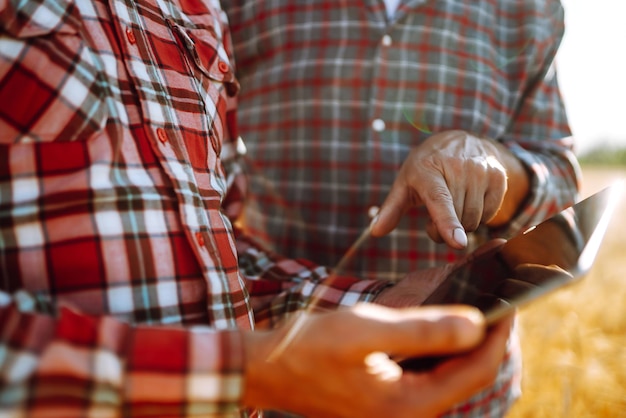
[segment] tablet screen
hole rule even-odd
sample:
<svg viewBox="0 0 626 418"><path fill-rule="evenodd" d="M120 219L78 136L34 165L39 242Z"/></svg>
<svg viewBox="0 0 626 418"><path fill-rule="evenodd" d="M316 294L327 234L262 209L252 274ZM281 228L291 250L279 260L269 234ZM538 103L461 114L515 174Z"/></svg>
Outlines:
<svg viewBox="0 0 626 418"><path fill-rule="evenodd" d="M485 315L488 321L495 321L514 307L576 280L588 272L596 256L598 249L607 227L609 219L623 187L623 183L619 182L587 198L536 226L509 240L505 244L470 259L452 271L426 300L423 304L468 304L478 307Z"/></svg>
<svg viewBox="0 0 626 418"><path fill-rule="evenodd" d="M485 252L470 256L464 263L453 269L443 281L426 300L423 304L462 304L473 305L481 310L490 324L517 307L583 277L591 268L613 212L623 188L622 182L618 182L565 210L497 247ZM417 371L429 369L448 357L398 358L398 363L405 369Z"/></svg>

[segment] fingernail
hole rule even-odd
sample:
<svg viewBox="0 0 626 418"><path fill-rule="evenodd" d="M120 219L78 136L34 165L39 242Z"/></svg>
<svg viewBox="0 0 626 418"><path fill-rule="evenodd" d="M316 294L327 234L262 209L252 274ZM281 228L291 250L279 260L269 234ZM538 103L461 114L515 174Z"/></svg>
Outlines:
<svg viewBox="0 0 626 418"><path fill-rule="evenodd" d="M453 232L453 238L455 242L464 247L466 247L468 242L467 236L462 228L455 228Z"/></svg>

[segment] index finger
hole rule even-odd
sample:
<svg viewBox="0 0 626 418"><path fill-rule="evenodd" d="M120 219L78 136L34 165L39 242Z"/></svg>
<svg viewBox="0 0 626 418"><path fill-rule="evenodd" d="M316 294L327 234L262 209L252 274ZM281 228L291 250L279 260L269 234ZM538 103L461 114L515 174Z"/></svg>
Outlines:
<svg viewBox="0 0 626 418"><path fill-rule="evenodd" d="M422 193L420 193L422 201L426 207L429 214L434 225L442 239L452 248L461 249L466 248L468 241L467 236L463 227L457 216L455 209L453 200L448 187L443 179L434 177L425 182Z"/></svg>

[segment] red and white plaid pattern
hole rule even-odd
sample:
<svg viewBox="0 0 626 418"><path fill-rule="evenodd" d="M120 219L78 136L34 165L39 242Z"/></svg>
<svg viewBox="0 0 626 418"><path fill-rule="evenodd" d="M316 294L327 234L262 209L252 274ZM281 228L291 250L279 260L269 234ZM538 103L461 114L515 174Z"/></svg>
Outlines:
<svg viewBox="0 0 626 418"><path fill-rule="evenodd" d="M525 165L531 180L531 193L513 221L501 230L482 229L470 237L471 248L492 236L507 237L537 223L576 200L578 187L578 166L572 151L572 142L552 63L563 33L563 9L558 1L426 0L401 0L393 18L388 18L383 0L230 0L222 2L229 19L241 89L238 112L239 131L248 146L251 198L246 215L248 227L278 251L291 257L306 257L324 265L336 265L370 223L368 208L381 205L408 151L434 133L456 128L503 142ZM345 265L346 272L362 277L398 280L408 272L453 261L462 254L432 242L426 233L428 217L424 209L415 209L405 216L398 227L386 237L366 240ZM510 354L494 386L450 412L449 416L502 416L519 393L519 352Z"/></svg>
<svg viewBox="0 0 626 418"><path fill-rule="evenodd" d="M241 328L250 329L258 316L257 326L270 326L285 315L317 298L321 307L333 308L371 298L388 283L329 277L327 269L265 252L246 237L236 240L229 216L236 216L246 187L235 149L236 130L234 108L238 85L233 73L228 29L217 0L202 2L187 0L149 0L132 2L120 0L4 0L0 2L0 304L0 414L11 416L105 416L138 415L169 416L218 414L244 416L239 404L242 386ZM274 295L273 303L252 313L250 298ZM246 268L240 272L237 249Z"/></svg>

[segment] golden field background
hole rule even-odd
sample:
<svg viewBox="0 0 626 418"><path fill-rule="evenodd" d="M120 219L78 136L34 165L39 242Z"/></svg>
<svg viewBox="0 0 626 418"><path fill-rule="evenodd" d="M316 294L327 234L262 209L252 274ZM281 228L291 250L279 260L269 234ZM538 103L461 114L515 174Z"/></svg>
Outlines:
<svg viewBox="0 0 626 418"><path fill-rule="evenodd" d="M576 284L547 296L521 309L519 316L524 368L522 384L523 392L521 399L516 403L507 418L603 418L626 417L626 192L613 216L595 265L588 276ZM618 179L626 178L626 169L612 169L597 167L583 167L583 181L582 198L598 191Z"/></svg>

